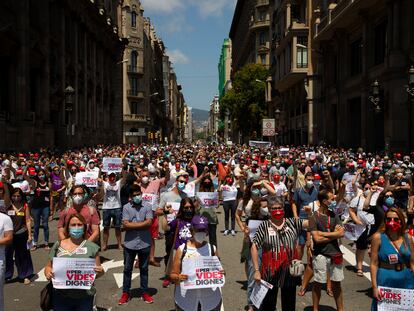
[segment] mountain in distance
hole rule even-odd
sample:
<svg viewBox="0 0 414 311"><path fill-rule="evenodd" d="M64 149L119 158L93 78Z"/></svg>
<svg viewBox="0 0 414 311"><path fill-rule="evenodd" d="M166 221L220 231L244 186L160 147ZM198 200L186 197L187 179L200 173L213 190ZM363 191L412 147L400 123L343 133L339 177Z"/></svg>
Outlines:
<svg viewBox="0 0 414 311"><path fill-rule="evenodd" d="M209 115L209 111L195 108L192 108L192 112L193 122L203 122L208 121Z"/></svg>

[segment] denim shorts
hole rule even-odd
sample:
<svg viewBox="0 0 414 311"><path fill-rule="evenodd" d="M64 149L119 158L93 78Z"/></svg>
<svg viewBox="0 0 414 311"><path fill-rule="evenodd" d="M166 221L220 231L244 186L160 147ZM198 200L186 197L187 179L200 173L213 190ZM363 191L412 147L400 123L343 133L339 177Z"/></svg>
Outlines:
<svg viewBox="0 0 414 311"><path fill-rule="evenodd" d="M299 235L299 245L301 245L301 246L306 244L307 236L307 232L306 230L302 230Z"/></svg>
<svg viewBox="0 0 414 311"><path fill-rule="evenodd" d="M113 225L115 228L119 228L121 227L122 213L122 208L119 208L115 209L104 209L103 212L103 226L107 228L111 226L111 218L112 220Z"/></svg>

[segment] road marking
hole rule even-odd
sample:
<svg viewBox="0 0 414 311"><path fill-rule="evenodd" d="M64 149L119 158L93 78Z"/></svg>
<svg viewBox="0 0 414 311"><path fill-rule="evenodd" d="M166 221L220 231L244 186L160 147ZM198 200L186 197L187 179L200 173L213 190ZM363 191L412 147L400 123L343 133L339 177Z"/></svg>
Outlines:
<svg viewBox="0 0 414 311"><path fill-rule="evenodd" d="M343 253L344 259L348 262L353 266L355 267L356 265L355 253L352 252L347 248L343 245L341 245L340 248ZM371 277L370 272L363 272L363 275L370 281L371 281ZM364 260L362 264L363 266L364 269L364 266L369 268L370 267Z"/></svg>
<svg viewBox="0 0 414 311"><path fill-rule="evenodd" d="M37 274L38 277L37 278L35 281L36 282L46 282L48 281L45 276L44 273L44 268L42 268Z"/></svg>
<svg viewBox="0 0 414 311"><path fill-rule="evenodd" d="M116 267L121 267L125 264L123 264L123 260L118 261L110 260L103 263L102 262L102 266L106 273L109 269L118 268Z"/></svg>
<svg viewBox="0 0 414 311"><path fill-rule="evenodd" d="M121 288L123 285L123 273L113 273L113 275L117 284L118 288ZM141 274L139 273L132 273L131 281L133 280Z"/></svg>

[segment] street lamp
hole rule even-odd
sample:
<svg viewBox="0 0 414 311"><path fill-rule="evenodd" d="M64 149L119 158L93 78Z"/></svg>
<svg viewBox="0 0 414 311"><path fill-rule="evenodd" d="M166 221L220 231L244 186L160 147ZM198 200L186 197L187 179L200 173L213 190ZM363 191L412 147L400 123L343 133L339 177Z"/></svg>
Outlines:
<svg viewBox="0 0 414 311"><path fill-rule="evenodd" d="M279 143L278 142L279 131L280 123L281 112L280 109L277 108L274 112L275 121L276 125L275 132L275 144Z"/></svg>
<svg viewBox="0 0 414 311"><path fill-rule="evenodd" d="M64 102L65 106L64 106L66 117L67 115L67 135L70 137L69 142L70 147L72 147L72 140L71 138L73 134L71 116L73 109L74 98L75 90L69 84L64 91L64 97L65 95Z"/></svg>
<svg viewBox="0 0 414 311"><path fill-rule="evenodd" d="M374 105L374 109L376 113L380 113L381 112L380 101L380 86L378 81L376 79L371 85L371 94L368 98L370 102Z"/></svg>

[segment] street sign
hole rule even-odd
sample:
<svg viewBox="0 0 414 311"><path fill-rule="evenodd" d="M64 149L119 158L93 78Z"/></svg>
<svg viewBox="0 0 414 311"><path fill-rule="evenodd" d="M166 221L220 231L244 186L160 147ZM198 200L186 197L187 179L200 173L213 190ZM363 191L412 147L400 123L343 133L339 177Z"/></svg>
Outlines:
<svg viewBox="0 0 414 311"><path fill-rule="evenodd" d="M262 136L274 136L275 134L275 119L263 119L262 122L263 122L262 131Z"/></svg>

